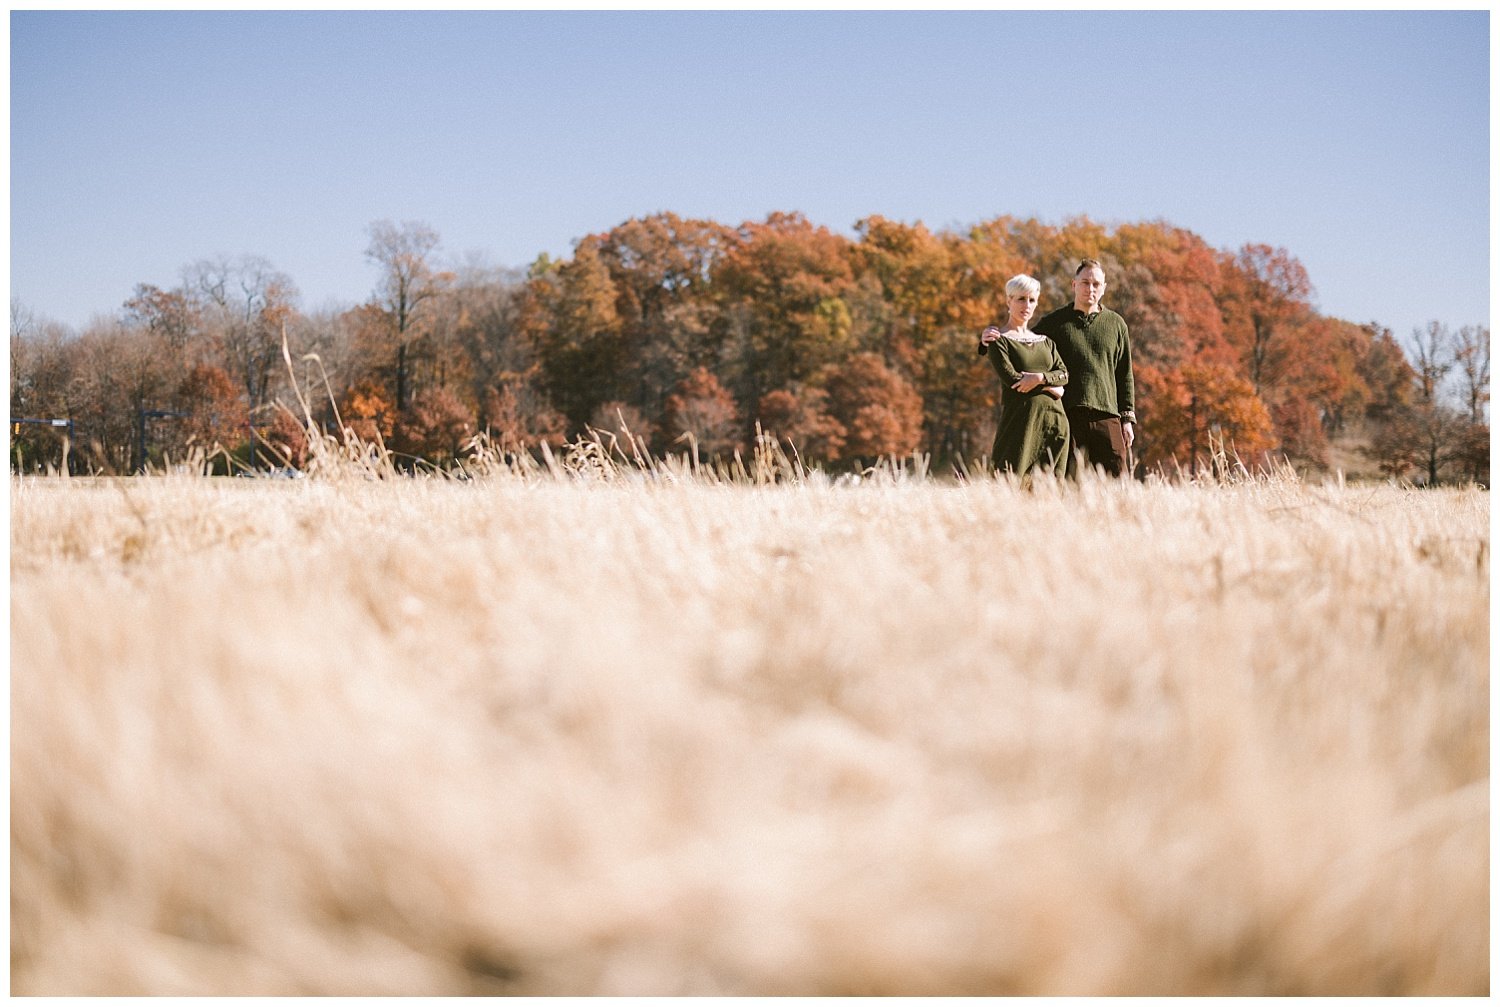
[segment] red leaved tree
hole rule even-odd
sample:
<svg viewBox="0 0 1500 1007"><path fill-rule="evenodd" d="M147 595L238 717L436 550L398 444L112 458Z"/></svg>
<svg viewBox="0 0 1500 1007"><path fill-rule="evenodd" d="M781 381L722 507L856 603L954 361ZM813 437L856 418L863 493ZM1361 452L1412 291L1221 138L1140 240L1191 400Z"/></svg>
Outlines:
<svg viewBox="0 0 1500 1007"><path fill-rule="evenodd" d="M610 400L600 404L589 419L588 428L604 436L606 445L612 436L618 441L620 449L628 454L632 452L632 442L645 450L652 440L657 428L639 409L622 400Z"/></svg>
<svg viewBox="0 0 1500 1007"><path fill-rule="evenodd" d="M488 430L501 450L513 452L545 443L553 447L561 446L566 441L567 419L551 407L545 396L531 381L519 376L505 377L486 392L480 415L481 425Z"/></svg>
<svg viewBox="0 0 1500 1007"><path fill-rule="evenodd" d="M740 445L738 411L733 397L712 372L699 366L681 380L666 400L660 428L662 448L670 450L692 444L707 457L732 454Z"/></svg>
<svg viewBox="0 0 1500 1007"><path fill-rule="evenodd" d="M831 367L824 373L824 385L828 394L829 413L844 429L845 442L835 461L848 463L871 462L886 456L903 456L915 451L921 443L923 414L921 397L909 381L875 353L857 353L842 363Z"/></svg>
<svg viewBox="0 0 1500 1007"><path fill-rule="evenodd" d="M828 413L828 393L822 388L798 383L788 388L775 390L764 395L759 404L759 421L764 432L777 437L785 448L808 464L835 459L841 456L845 442L845 430L842 424Z"/></svg>
<svg viewBox="0 0 1500 1007"><path fill-rule="evenodd" d="M474 414L449 388L429 387L415 392L408 408L397 417L392 436L392 448L398 452L441 465L451 461L458 456L475 432Z"/></svg>
<svg viewBox="0 0 1500 1007"><path fill-rule="evenodd" d="M286 465L300 470L307 464L309 446L306 426L285 409L277 408L270 415L269 426L256 428L255 432L258 442L257 453L263 457L268 448L275 465L279 466Z"/></svg>

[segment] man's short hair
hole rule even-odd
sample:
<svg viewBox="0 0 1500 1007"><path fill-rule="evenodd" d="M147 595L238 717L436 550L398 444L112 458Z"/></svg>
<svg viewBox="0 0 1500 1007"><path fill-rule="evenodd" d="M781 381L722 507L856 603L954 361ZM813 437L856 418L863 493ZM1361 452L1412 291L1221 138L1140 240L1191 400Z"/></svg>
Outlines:
<svg viewBox="0 0 1500 1007"><path fill-rule="evenodd" d="M1075 271L1075 278L1088 268L1098 268L1103 273L1105 273L1104 267L1098 260L1090 258L1083 258Z"/></svg>
<svg viewBox="0 0 1500 1007"><path fill-rule="evenodd" d="M1023 294L1034 295L1039 295L1041 287L1040 282L1027 274L1018 274L1010 279L1005 286L1005 291L1008 298Z"/></svg>

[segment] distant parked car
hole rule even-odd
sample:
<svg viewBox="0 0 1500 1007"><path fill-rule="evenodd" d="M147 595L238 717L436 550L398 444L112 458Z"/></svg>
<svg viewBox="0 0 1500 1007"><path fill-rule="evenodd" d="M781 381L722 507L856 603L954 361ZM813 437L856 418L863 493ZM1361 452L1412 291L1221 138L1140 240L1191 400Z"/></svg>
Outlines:
<svg viewBox="0 0 1500 1007"><path fill-rule="evenodd" d="M239 477L252 478L279 479L300 479L305 478L305 473L295 468L286 467L264 470L250 470L237 473Z"/></svg>

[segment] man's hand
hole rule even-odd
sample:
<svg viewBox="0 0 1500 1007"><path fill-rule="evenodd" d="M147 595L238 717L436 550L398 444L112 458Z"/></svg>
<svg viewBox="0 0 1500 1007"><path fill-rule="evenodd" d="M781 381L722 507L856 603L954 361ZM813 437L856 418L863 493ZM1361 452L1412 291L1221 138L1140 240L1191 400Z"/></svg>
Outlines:
<svg viewBox="0 0 1500 1007"><path fill-rule="evenodd" d="M1134 422L1129 420L1122 420L1121 423L1123 437L1126 448L1129 449L1133 444L1135 435L1134 430Z"/></svg>
<svg viewBox="0 0 1500 1007"><path fill-rule="evenodd" d="M1042 374L1035 372L1022 372L1020 380L1011 386L1014 391L1025 394L1044 384Z"/></svg>
<svg viewBox="0 0 1500 1007"><path fill-rule="evenodd" d="M999 328L994 326L989 326L984 329L980 336L980 341L981 345L988 345L1000 339L1002 334Z"/></svg>

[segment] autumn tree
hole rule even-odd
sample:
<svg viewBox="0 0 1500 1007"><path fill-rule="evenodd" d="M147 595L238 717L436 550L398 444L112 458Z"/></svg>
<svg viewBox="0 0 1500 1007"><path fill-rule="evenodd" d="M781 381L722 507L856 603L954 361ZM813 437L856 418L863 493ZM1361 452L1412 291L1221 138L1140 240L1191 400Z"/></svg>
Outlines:
<svg viewBox="0 0 1500 1007"><path fill-rule="evenodd" d="M12 416L66 416L68 407L67 389L75 373L74 367L76 354L72 352L72 334L65 326L39 318L13 301L10 349L10 407Z"/></svg>
<svg viewBox="0 0 1500 1007"><path fill-rule="evenodd" d="M249 439L246 404L235 382L223 368L213 364L200 363L192 367L177 385L171 401L174 411L183 414L164 432L163 443L174 447L179 456L194 447L210 451L220 447L229 450Z"/></svg>
<svg viewBox="0 0 1500 1007"><path fill-rule="evenodd" d="M185 360L190 339L201 329L200 305L184 289L168 291L150 284L137 284L132 297L124 303L125 323L146 328L159 337L174 354Z"/></svg>
<svg viewBox="0 0 1500 1007"><path fill-rule="evenodd" d="M932 234L920 223L909 225L872 215L855 225L860 241L851 248L848 256L857 272L874 274L891 311L891 330L887 333L886 350L893 359L910 367L933 338L946 329L959 323L975 329L986 323L989 304L967 305L957 296L957 269L952 245Z"/></svg>
<svg viewBox="0 0 1500 1007"><path fill-rule="evenodd" d="M1389 329L1373 323L1362 326L1369 336L1368 347L1357 365L1359 376L1369 392L1365 408L1365 419L1377 425L1387 423L1410 404L1416 384L1416 375L1404 351Z"/></svg>
<svg viewBox="0 0 1500 1007"><path fill-rule="evenodd" d="M712 325L719 311L713 292L713 271L735 238L733 230L715 222L683 218L671 212L630 219L593 239L600 259L608 272L616 295L617 332L624 366L620 390L626 399L649 414L657 413L676 384L695 368L718 369L723 357L722 330Z"/></svg>
<svg viewBox="0 0 1500 1007"><path fill-rule="evenodd" d="M504 376L527 371L537 365L536 352L521 321L521 295L526 279L525 271L470 263L456 271L451 293L452 311L459 321L456 331L461 351L466 360L473 392L478 399Z"/></svg>
<svg viewBox="0 0 1500 1007"><path fill-rule="evenodd" d="M1308 314L1312 286L1304 266L1284 248L1275 248L1262 244L1247 244L1233 254L1224 257L1226 283L1221 303L1224 314L1225 335L1240 352L1243 369L1257 394L1262 395L1268 385L1274 385L1285 375L1277 365L1283 361L1285 345Z"/></svg>
<svg viewBox="0 0 1500 1007"><path fill-rule="evenodd" d="M882 457L908 455L920 446L922 435L922 401L912 384L875 353L856 353L842 363L829 366L823 374L823 384L828 394L828 412L843 428L844 444L834 461L847 463L872 462Z"/></svg>
<svg viewBox="0 0 1500 1007"><path fill-rule="evenodd" d="M1437 485L1446 469L1456 463L1467 477L1483 481L1488 479L1488 421L1474 422L1474 410L1481 409L1480 397L1488 392L1468 387L1467 376L1456 389L1450 381L1456 370L1462 370L1460 355L1468 345L1476 353L1488 353L1475 345L1482 331L1477 327L1469 333L1457 333L1436 319L1413 331L1407 346L1410 361L1408 394L1393 398L1375 432L1370 450L1384 472L1394 477L1404 477L1413 469L1420 471L1426 485ZM1477 360L1469 364L1477 384L1488 363Z"/></svg>
<svg viewBox="0 0 1500 1007"><path fill-rule="evenodd" d="M1452 453L1453 460L1461 466L1467 478L1480 485L1488 487L1490 479L1489 471L1490 461L1490 434L1488 421L1477 423L1466 423L1462 425Z"/></svg>
<svg viewBox="0 0 1500 1007"><path fill-rule="evenodd" d="M828 391L816 386L797 383L790 387L769 392L760 399L758 411L763 432L776 437L789 453L806 461L829 460L841 457L845 443L845 427L828 413Z"/></svg>
<svg viewBox="0 0 1500 1007"><path fill-rule="evenodd" d="M1159 376L1154 382L1158 392L1148 412L1143 413L1143 462L1155 468L1171 463L1184 466L1195 475L1211 464L1216 451L1234 451L1242 460L1253 461L1277 445L1270 414L1248 379L1221 363L1189 364Z"/></svg>
<svg viewBox="0 0 1500 1007"><path fill-rule="evenodd" d="M417 390L407 409L399 412L391 438L392 449L412 460L420 459L435 465L446 466L459 456L475 433L474 415L450 388L431 386Z"/></svg>
<svg viewBox="0 0 1500 1007"><path fill-rule="evenodd" d="M462 273L450 272L450 282L444 296L434 300L426 319L421 353L411 362L409 385L414 389L426 386L449 389L461 400L472 403L474 396L474 360L468 351L472 343L471 330L475 327L474 311L483 308L489 292L482 287L482 274L471 267Z"/></svg>
<svg viewBox="0 0 1500 1007"><path fill-rule="evenodd" d="M1316 316L1303 328L1303 360L1297 364L1299 375L1288 383L1315 407L1325 431L1330 436L1344 433L1351 423L1356 423L1367 413L1373 392L1366 378L1364 364L1372 349L1372 338L1369 328L1339 319Z"/></svg>
<svg viewBox="0 0 1500 1007"><path fill-rule="evenodd" d="M269 413L264 424L254 429L257 444L256 457L270 457L272 465L300 470L306 467L310 453L310 448L306 426L287 409L277 407Z"/></svg>
<svg viewBox="0 0 1500 1007"><path fill-rule="evenodd" d="M607 443L611 438L620 443L620 450L628 452L634 449L648 450L657 433L655 424L636 407L627 402L618 399L598 403L585 428L604 436Z"/></svg>
<svg viewBox="0 0 1500 1007"><path fill-rule="evenodd" d="M580 430L593 420L602 402L625 400L625 347L620 337L622 325L617 309L617 292L596 242L580 242L571 260L558 264L543 261L536 266L523 297L522 312L533 327L533 339L538 348L544 389L551 401L566 416L573 430Z"/></svg>
<svg viewBox="0 0 1500 1007"><path fill-rule="evenodd" d="M1011 277L1023 273L1035 276L1041 283L1041 268L1022 254L1010 240L1007 223L1010 218L1002 218L970 228L966 234L944 236L954 271L954 295L960 303L959 315L953 319L955 324L972 329L1004 321L1008 310L1005 287ZM1060 305L1042 302L1047 310Z"/></svg>
<svg viewBox="0 0 1500 1007"><path fill-rule="evenodd" d="M943 464L963 458L971 460L988 454L1000 386L992 368L975 366L975 330L955 326L940 330L928 340L917 360L917 387L923 403L924 443L936 462Z"/></svg>
<svg viewBox="0 0 1500 1007"><path fill-rule="evenodd" d="M772 213L764 223L745 223L737 230L735 243L718 262L713 281L722 286L728 309L726 376L739 401L753 406L764 392L809 379L817 370L844 357L850 349L853 319L845 297L855 289L854 277L848 258L848 241L825 228L814 226L799 214Z"/></svg>
<svg viewBox="0 0 1500 1007"><path fill-rule="evenodd" d="M283 374L284 380L295 381L307 400L313 422L326 432L337 435L341 432L336 415L337 407L354 384L365 379L378 381L383 343L374 338L367 344L363 341L364 317L377 313L368 304L345 309L332 306L310 312L298 312L287 324L287 338L292 370ZM284 405L294 407L301 416L301 407L288 388L277 395L272 405L260 411L254 420L257 429L273 422L273 414Z"/></svg>
<svg viewBox="0 0 1500 1007"><path fill-rule="evenodd" d="M369 378L364 378L349 388L338 405L339 414L345 429L362 441L369 443L384 443L393 437L399 413L390 399L384 385Z"/></svg>
<svg viewBox="0 0 1500 1007"><path fill-rule="evenodd" d="M13 301L11 314L10 407L12 417L68 420L78 406L78 362L77 343L70 329L59 323L39 317L18 302ZM22 470L42 470L49 466L62 469L67 467L69 458L77 458L76 443L64 443L68 428L26 423L12 432L12 464Z"/></svg>
<svg viewBox="0 0 1500 1007"><path fill-rule="evenodd" d="M160 335L112 319L101 320L87 327L69 347L73 371L66 394L66 407L79 432L80 457L87 468L113 473L138 472L152 457L155 435L162 424L173 423L176 419L149 417L147 412L166 411L181 376L180 364L165 350ZM159 448L153 453L159 461Z"/></svg>
<svg viewBox="0 0 1500 1007"><path fill-rule="evenodd" d="M669 451L684 445L689 446L695 455L700 452L709 457L729 455L741 445L739 416L734 398L711 371L699 366L680 381L665 403L660 428L661 447Z"/></svg>
<svg viewBox="0 0 1500 1007"><path fill-rule="evenodd" d="M1225 338L1224 321L1217 298L1222 281L1221 256L1193 233L1159 221L1119 226L1111 240L1114 257L1126 266L1123 275L1109 276L1108 303L1128 319L1132 340L1132 356L1137 362L1169 370L1188 363L1233 365L1236 355Z"/></svg>
<svg viewBox="0 0 1500 1007"><path fill-rule="evenodd" d="M1085 216L1068 217L1057 227L1033 218L1024 219L1003 216L975 225L970 232L971 240L990 243L1010 251L1027 268L1018 270L1031 274L1042 284L1039 299L1040 310L1049 311L1073 302L1072 281L1079 261L1086 257L1100 260L1112 284L1119 271L1105 227ZM1004 317L1003 279L999 289L999 319Z"/></svg>
<svg viewBox="0 0 1500 1007"><path fill-rule="evenodd" d="M886 358L909 371L924 405L924 443L939 462L982 454L989 446L979 444L981 433L994 411L998 393L993 374L974 366L974 340L981 327L1005 316L1004 285L1021 268L1012 254L992 255L995 246L965 242L953 235L934 236L923 225L898 224L876 215L857 224L860 240L850 255L861 276L874 275L891 309L889 329L880 349Z"/></svg>
<svg viewBox="0 0 1500 1007"><path fill-rule="evenodd" d="M568 420L553 407L545 389L545 373L537 339L547 326L536 298L528 293L525 271L498 268L471 261L458 270L444 309L451 318L458 364L437 379L441 385L454 384L444 378L462 371L465 388L464 400L474 402L478 428L487 433L501 450L513 452L543 444L559 445L566 439Z"/></svg>
<svg viewBox="0 0 1500 1007"><path fill-rule="evenodd" d="M1425 471L1427 485L1438 485L1441 468L1449 459L1464 428L1464 415L1447 401L1446 391L1447 381L1457 362L1454 335L1449 327L1437 321L1431 321L1424 327L1414 329L1409 345L1416 378L1414 395L1407 419L1411 437L1416 441L1418 463Z"/></svg>
<svg viewBox="0 0 1500 1007"><path fill-rule="evenodd" d="M1459 393L1462 408L1471 423L1479 424L1487 421L1490 375L1490 334L1488 326L1462 326L1454 333L1451 344L1456 373L1460 379Z"/></svg>
<svg viewBox="0 0 1500 1007"><path fill-rule="evenodd" d="M552 447L559 447L567 440L567 419L552 408L535 383L522 374L500 377L486 390L479 416L480 425L503 451L516 452L546 444Z"/></svg>

